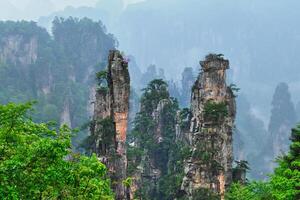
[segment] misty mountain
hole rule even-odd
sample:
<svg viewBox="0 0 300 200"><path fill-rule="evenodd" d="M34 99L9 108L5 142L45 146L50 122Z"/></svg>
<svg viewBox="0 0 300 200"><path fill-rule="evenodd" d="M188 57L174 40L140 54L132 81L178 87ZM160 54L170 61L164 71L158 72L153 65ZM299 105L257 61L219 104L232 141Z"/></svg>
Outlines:
<svg viewBox="0 0 300 200"><path fill-rule="evenodd" d="M33 22L17 22L9 21L0 23L0 81L3 86L0 91L0 103L5 104L9 102L24 102L34 100L38 102L35 106L37 111L34 116L35 121L47 121L52 120L60 124L66 123L71 127L79 127L89 121L89 117L91 113L95 79L94 76L95 72L101 70L105 65L109 50L114 49L116 44L113 35L106 32L104 26L99 22L95 22L86 18L82 19L70 18L66 19L60 18L56 18L53 22L53 29L52 33L53 37L43 28L38 26Z"/></svg>
<svg viewBox="0 0 300 200"><path fill-rule="evenodd" d="M291 85L291 91L296 94L300 89L297 85L297 71L300 61L296 53L299 49L300 39L300 28L296 25L300 15L297 9L300 5L298 1L293 0L283 1L238 1L231 0L227 1L215 0L210 1L182 0L176 1L166 0L162 1L151 0L129 5L121 10L124 5L122 1L117 0L104 3L98 3L96 7L81 7L77 8L71 7L67 8L63 11L56 12L49 16L40 18L40 24L48 27L55 15L66 17L70 15L80 17L86 16L96 20L101 19L108 29L115 34L118 39L121 49L134 56L139 67L145 71L149 65L154 64L166 71L167 79L180 79L180 75L185 67L192 67L198 70L198 59L210 52L223 53L231 62L231 72L232 82L236 83L251 100L251 104L263 114L260 118L267 119L269 115L272 92L278 82L286 82ZM295 95L293 100L299 100L299 96Z"/></svg>
<svg viewBox="0 0 300 200"><path fill-rule="evenodd" d="M183 84L181 75L186 68L191 68L192 73L199 74L199 59L211 52L222 53L230 60L229 80L227 84L234 83L242 90L237 99L237 135L235 139L241 142L235 146L245 144L241 148L242 153L247 152L241 156L248 159L251 164L257 162L257 157L262 153L259 147L264 145L258 142L261 138L267 138L271 132L266 129L269 122L271 111L272 96L277 84L282 81L288 84L291 95L291 104L299 101L300 97L299 74L300 59L297 53L300 49L300 27L297 26L300 16L299 10L300 2L296 0L279 0L275 2L270 0L263 1L255 0L249 1L225 0L149 0L127 5L125 1L117 0L90 2L78 8L79 4L66 7L62 10L57 9L69 4L53 1L31 1L25 9L37 11L29 14L33 17L41 15L37 23L51 32L53 19L57 16L62 17L72 16L81 18L88 17L97 21L101 20L109 32L114 34L120 49L130 56L129 72L134 76L132 80L133 86L139 95L141 89L153 78L165 78L169 84L171 94L179 98L181 105L187 107L190 97L190 84ZM63 44L66 48L69 59L79 61L69 63L76 68L77 80L83 81L82 73L89 62L85 57L89 58L89 53L95 58L94 52L83 45L85 50L80 51L73 55L72 49L76 49L76 45L72 45L72 40L80 38L77 30L67 30L65 35L75 36L69 38L64 36ZM0 3L1 7L18 12L17 8L6 1ZM19 16L17 14L12 15L4 10L2 19ZM148 66L154 66L164 72L162 76L155 72ZM299 102L295 110L300 111ZM84 1L77 1L83 5ZM289 130L290 126L285 131Z"/></svg>
<svg viewBox="0 0 300 200"><path fill-rule="evenodd" d="M116 34L120 42L120 46L137 57L137 62L142 67L150 63L155 64L169 72L169 76L178 77L178 70L182 70L186 66L198 67L198 58L209 52L220 52L230 59L232 70L232 79L251 99L252 103L264 112L268 112L269 104L272 90L279 81L290 83L297 82L297 72L300 62L295 53L299 50L299 37L300 29L296 26L299 15L296 8L300 5L297 1L279 1L275 3L270 1L244 1L240 2L215 0L211 1L169 1L157 1L153 0L129 6L124 12L120 20L120 27ZM299 88L291 88L295 92Z"/></svg>

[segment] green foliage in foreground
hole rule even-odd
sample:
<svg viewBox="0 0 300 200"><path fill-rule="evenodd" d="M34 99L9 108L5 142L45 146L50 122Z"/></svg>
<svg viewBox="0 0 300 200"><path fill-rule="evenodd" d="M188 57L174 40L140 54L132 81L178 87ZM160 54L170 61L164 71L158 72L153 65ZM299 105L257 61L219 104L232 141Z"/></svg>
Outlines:
<svg viewBox="0 0 300 200"><path fill-rule="evenodd" d="M245 186L238 184L233 184L230 189L226 196L227 200L296 200L300 199L300 125L298 125L296 129L292 129L290 150L289 150L288 154L277 160L279 166L275 170L274 174L270 175L270 181L265 183L261 182L253 182Z"/></svg>
<svg viewBox="0 0 300 200"><path fill-rule="evenodd" d="M27 113L31 108L31 103L23 104L15 104L11 103L6 105L0 105L0 199L108 199L113 199L113 194L110 188L110 183L106 176L106 168L103 164L99 162L95 155L91 157L81 156L77 154L72 154L70 150L71 146L70 136L71 132L68 127L62 126L59 131L52 129L50 125L45 123L38 124L33 122Z"/></svg>
<svg viewBox="0 0 300 200"><path fill-rule="evenodd" d="M290 149L287 155L283 156L282 158L278 159L279 167L276 168L274 175L271 175L271 179L270 183L272 186L272 193L275 199L285 200L300 199L300 125L298 125L297 128L292 129Z"/></svg>
<svg viewBox="0 0 300 200"><path fill-rule="evenodd" d="M229 200L270 200L274 199L271 194L271 188L270 184L261 182L253 182L245 186L244 186L238 183L234 183L231 187L229 191L226 195L226 199Z"/></svg>

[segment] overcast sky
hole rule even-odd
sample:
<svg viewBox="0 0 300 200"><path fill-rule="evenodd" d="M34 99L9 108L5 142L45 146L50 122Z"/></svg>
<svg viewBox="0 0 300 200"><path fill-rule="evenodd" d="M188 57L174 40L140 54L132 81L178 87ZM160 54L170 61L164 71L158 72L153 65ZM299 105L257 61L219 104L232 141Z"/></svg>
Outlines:
<svg viewBox="0 0 300 200"><path fill-rule="evenodd" d="M63 10L65 7L70 6L76 7L85 6L95 6L96 3L100 1L112 1L110 0L0 0L0 20L19 20L23 19L28 20L32 19L33 20L37 20L41 16L49 15L51 13L55 11ZM123 0L125 5L137 2L142 0Z"/></svg>
<svg viewBox="0 0 300 200"><path fill-rule="evenodd" d="M92 6L98 1L96 0L7 0L9 1L15 6L20 9L22 10L26 10L30 4L34 3L37 4L42 5L42 4L46 5L48 4L52 4L53 7L49 8L52 9L58 10L62 9L67 6L71 5L75 7L82 6ZM1 1L7 1L5 0L0 0Z"/></svg>

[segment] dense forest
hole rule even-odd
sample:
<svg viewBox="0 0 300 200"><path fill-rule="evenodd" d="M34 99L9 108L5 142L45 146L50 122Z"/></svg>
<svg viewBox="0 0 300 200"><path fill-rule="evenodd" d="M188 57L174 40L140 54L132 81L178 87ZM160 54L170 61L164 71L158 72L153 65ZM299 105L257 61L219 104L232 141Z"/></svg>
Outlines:
<svg viewBox="0 0 300 200"><path fill-rule="evenodd" d="M227 71L230 67L229 61L221 54L209 54L200 60L199 74L191 67L184 68L180 84L167 79L164 70L151 64L143 73L136 64L135 58L117 50L118 40L108 32L103 24L87 18L60 18L56 17L53 22L51 34L33 22L21 21L17 22L5 21L0 22L0 114L0 199L151 199L182 200L186 199L207 200L221 199L236 200L262 199L271 200L296 200L300 198L300 126L297 126L297 112L292 100L288 85L284 82L278 83L273 96L270 121L267 131L260 119L251 114L249 101L239 92L240 88L228 80Z"/></svg>

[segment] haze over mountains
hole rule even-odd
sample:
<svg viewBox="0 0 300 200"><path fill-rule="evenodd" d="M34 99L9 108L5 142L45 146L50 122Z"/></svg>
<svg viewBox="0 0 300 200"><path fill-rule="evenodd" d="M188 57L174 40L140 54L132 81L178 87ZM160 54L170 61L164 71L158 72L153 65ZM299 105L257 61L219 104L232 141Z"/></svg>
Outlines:
<svg viewBox="0 0 300 200"><path fill-rule="evenodd" d="M57 16L66 17L72 16L81 18L87 17L97 21L101 20L108 32L113 34L118 41L121 50L132 56L130 64L133 71L141 73L147 71L148 66L153 65L164 70L164 76L169 80L173 79L176 87L181 88L180 79L185 67L193 67L196 76L199 70L199 59L209 53L222 53L230 62L231 68L229 72L230 83L235 83L241 90L238 95L237 126L241 133L243 140L247 142L245 149L256 149L257 139L267 134L270 116L272 97L276 87L281 82L286 82L289 87L293 105L300 105L300 86L299 75L300 59L297 53L300 49L300 29L298 25L300 17L300 2L296 0L279 0L275 1L247 0L149 0L136 3L136 1L108 0L21 0L0 0L0 18L4 20L19 20L24 19L37 21L39 25L47 28L50 32L53 19Z"/></svg>
<svg viewBox="0 0 300 200"><path fill-rule="evenodd" d="M119 41L119 48L134 56L139 67L144 71L152 63L165 70L168 78L179 80L184 67L192 67L198 70L198 58L210 52L223 53L231 62L231 80L241 88L241 92L251 99L252 111L267 123L270 109L271 96L278 82L287 82L293 94L292 98L296 104L300 98L297 72L300 62L296 53L299 49L300 37L300 28L296 26L300 13L296 10L300 3L294 0L282 1L237 1L233 0L227 1L216 0L208 1L184 0L174 1L167 0L163 1L151 0L126 6L119 0L101 1L92 5L81 7L74 6L65 8L65 10L55 12L47 17L41 17L38 22L50 30L51 22L56 15L65 17L72 16L82 17L86 16L95 20L101 20L109 32L113 33Z"/></svg>
<svg viewBox="0 0 300 200"><path fill-rule="evenodd" d="M53 12L62 10L69 6L77 8L82 6L91 7L95 6L98 2L110 2L106 0L64 0L66 1L58 0L5 0L1 0L0 3L1 8L0 19L5 20L20 20L24 19L29 20L37 20L41 16L49 15ZM132 3L138 2L141 0L123 0L125 6ZM27 11L30 10L30 12Z"/></svg>

